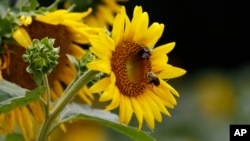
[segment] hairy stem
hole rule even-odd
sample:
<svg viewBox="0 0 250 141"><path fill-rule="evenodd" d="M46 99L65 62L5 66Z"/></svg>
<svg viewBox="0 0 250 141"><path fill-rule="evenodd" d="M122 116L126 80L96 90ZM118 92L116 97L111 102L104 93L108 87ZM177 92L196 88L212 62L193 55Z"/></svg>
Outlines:
<svg viewBox="0 0 250 141"><path fill-rule="evenodd" d="M43 77L43 82L46 87L47 87L46 94L46 99L45 114L45 120L49 117L50 111L50 100L51 102L50 97L50 90L48 80L48 78L46 74L44 74Z"/></svg>
<svg viewBox="0 0 250 141"><path fill-rule="evenodd" d="M53 123L58 116L61 111L65 108L68 103L72 101L72 99L76 96L78 91L92 79L98 72L90 70L89 70L78 78L77 80L73 81L73 83L61 97L56 105L52 111L49 115L47 119L46 118L42 125L42 126L36 140L39 141L47 141L51 128L53 125Z"/></svg>

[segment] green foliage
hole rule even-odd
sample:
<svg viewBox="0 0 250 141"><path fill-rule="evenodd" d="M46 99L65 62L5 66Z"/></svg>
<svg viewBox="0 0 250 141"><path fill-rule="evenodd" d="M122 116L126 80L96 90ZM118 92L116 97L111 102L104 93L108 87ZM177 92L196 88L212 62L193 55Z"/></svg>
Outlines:
<svg viewBox="0 0 250 141"><path fill-rule="evenodd" d="M89 120L94 121L104 126L111 128L116 131L121 133L127 136L136 141L154 141L154 139L147 133L143 131L140 131L137 129L136 128L121 124L118 122L118 118L117 115L110 112L97 109L94 109L86 105L85 105L69 104L62 113L59 118L60 119L60 123L57 124L57 126L64 122L66 122L72 120Z"/></svg>
<svg viewBox="0 0 250 141"><path fill-rule="evenodd" d="M38 0L20 0L16 2L15 7L16 8L20 9L20 11L23 11L28 12L36 9L39 5L40 4L36 1Z"/></svg>
<svg viewBox="0 0 250 141"><path fill-rule="evenodd" d="M81 0L66 0L64 1L71 5L73 5L73 6L72 10L78 12L87 11L87 9L91 7L91 8L96 9L96 5L102 1L98 0L87 0L89 1Z"/></svg>
<svg viewBox="0 0 250 141"><path fill-rule="evenodd" d="M46 90L46 87L39 87L33 90L34 91L29 91L15 84L9 82L5 80L1 80L0 83L0 114L2 113L6 113L10 111L15 108L19 107L24 106L38 99L42 93Z"/></svg>
<svg viewBox="0 0 250 141"><path fill-rule="evenodd" d="M4 141L25 141L25 140L21 134L14 133L12 134L8 134L5 139Z"/></svg>
<svg viewBox="0 0 250 141"><path fill-rule="evenodd" d="M86 51L86 52L78 61L74 56L67 54L67 56L69 60L75 67L78 73L78 76L76 77L79 77L87 71L88 71L88 67L87 69L86 64L87 64L93 60L95 59L95 57L90 51ZM101 73L96 74L92 79L92 80L86 85L90 87L91 86L96 82L105 76L105 74L100 72Z"/></svg>
<svg viewBox="0 0 250 141"><path fill-rule="evenodd" d="M81 74L78 75L80 75L88 70L86 66L86 64L92 61L93 59L94 61L94 56L92 55L90 51L86 51L86 52L78 61L74 56L67 54L67 56L71 63L75 66L76 70Z"/></svg>

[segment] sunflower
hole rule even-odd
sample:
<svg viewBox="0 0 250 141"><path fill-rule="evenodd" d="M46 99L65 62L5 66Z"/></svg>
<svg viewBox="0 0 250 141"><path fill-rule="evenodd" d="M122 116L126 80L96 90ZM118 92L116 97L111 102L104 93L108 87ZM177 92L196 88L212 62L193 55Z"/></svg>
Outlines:
<svg viewBox="0 0 250 141"><path fill-rule="evenodd" d="M130 21L123 6L120 12L116 16L111 34L111 36L107 35L102 29L97 36L90 39L91 44L90 51L96 55L98 59L87 64L87 68L106 73L108 76L102 79L89 88L90 93L98 93L103 92L99 99L102 102L111 101L110 104L106 106L105 110L113 110L119 107L119 123L129 124L134 112L138 122L138 129L141 130L144 119L151 130L155 127L155 121L162 122L162 114L169 116L171 115L166 108L174 108L177 102L174 96L179 96L178 92L165 81L164 80L178 77L185 74L187 72L180 68L167 64L168 60L167 54L174 48L175 44L174 42L165 44L154 48L154 46L163 33L164 28L164 24L154 23L148 27L149 19L148 14L142 11L142 6L137 6L134 8L133 19Z"/></svg>
<svg viewBox="0 0 250 141"><path fill-rule="evenodd" d="M0 59L1 65L2 78L8 81L15 83L24 88L32 90L37 87L33 80L32 75L26 72L27 63L22 60L22 56L25 52L25 48L29 45L31 45L31 39L41 39L45 37L54 38L55 40L55 46L60 46L60 56L58 60L58 64L48 76L50 88L51 99L55 102L63 94L64 86L67 86L73 80L77 73L74 66L70 62L65 54L70 54L78 59L86 53L79 45L89 43L87 36L89 32L93 33L94 31L89 29L86 25L82 23L82 18L89 14L92 11L83 12L79 13L75 12L69 12L65 10L56 10L56 11L31 18L33 19L31 21L29 17L21 17L20 19L23 24L13 33L13 37L17 42L19 44L5 44L6 50L6 54L2 55ZM43 120L43 111L39 101L35 101L25 107L17 108L9 113L0 115L0 130L4 133L13 133L15 123L17 123L26 141L34 138L34 134L32 122L33 117L40 124ZM92 95L90 93L86 93L86 87L84 87L78 92L78 96L87 104L91 104ZM18 77L22 75L22 78Z"/></svg>
<svg viewBox="0 0 250 141"><path fill-rule="evenodd" d="M51 134L50 139L52 141L82 141L83 139L87 141L109 141L106 130L102 126L95 122L86 120L75 120L73 121L72 121L65 123L66 129L67 127L67 132L66 134L58 128Z"/></svg>
<svg viewBox="0 0 250 141"><path fill-rule="evenodd" d="M88 8L89 8L93 9L91 13L87 16L83 18L84 22L85 23L90 26L101 27L108 27L112 25L114 21L115 15L115 14L119 12L121 8L121 5L117 3L120 2L124 2L128 0L98 0L86 1L72 0L68 0L65 4L66 9L68 7L72 4L75 3L76 5L73 10L76 11L84 11Z"/></svg>

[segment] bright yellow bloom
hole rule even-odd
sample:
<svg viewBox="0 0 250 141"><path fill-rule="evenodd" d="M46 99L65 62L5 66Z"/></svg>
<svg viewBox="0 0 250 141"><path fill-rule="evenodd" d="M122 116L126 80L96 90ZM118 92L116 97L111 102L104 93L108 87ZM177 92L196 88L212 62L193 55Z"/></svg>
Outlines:
<svg viewBox="0 0 250 141"><path fill-rule="evenodd" d="M134 112L139 124L138 130L141 130L143 123L143 119L152 130L155 126L155 121L162 122L162 117L161 113L170 116L167 108L173 108L176 104L175 96L179 96L178 92L167 83L164 79L169 79L178 77L185 74L187 72L180 68L167 64L168 60L167 54L174 48L175 44L174 42L162 45L154 48L154 46L161 36L164 29L164 24L154 23L148 27L149 19L148 14L142 11L142 6L136 6L134 10L133 19L130 21L123 6L120 13L116 16L111 34L111 36L108 35L102 30L99 35L90 39L91 45L90 49L99 59L91 62L86 66L90 69L100 71L109 75L96 83L89 89L93 93L97 93L103 91L102 95L100 97L99 101L112 101L106 108L106 110L112 110L119 107L119 121L128 125Z"/></svg>
<svg viewBox="0 0 250 141"><path fill-rule="evenodd" d="M233 115L235 108L236 103L235 99L236 91L234 86L229 78L218 73L218 74L210 72L209 74L203 74L203 76L199 76L199 80L198 78L196 82L194 88L196 95L197 93L196 97L198 101L199 106L201 109L202 114L206 117L215 120L222 120L224 121L231 118Z"/></svg>
<svg viewBox="0 0 250 141"><path fill-rule="evenodd" d="M91 6L93 10L90 14L83 19L86 24L91 26L100 27L107 27L113 24L115 16L115 14L119 12L121 8L121 6L116 2L121 0L104 0L98 1L100 0L93 2L93 6Z"/></svg>
<svg viewBox="0 0 250 141"><path fill-rule="evenodd" d="M105 128L97 123L92 121L84 120L75 120L73 121L72 121L65 123L67 130L68 131L64 132L59 128L55 129L51 135L50 137L50 141L84 141L82 140L89 141L107 141L109 140L107 135L105 131L106 131Z"/></svg>
<svg viewBox="0 0 250 141"><path fill-rule="evenodd" d="M66 86L73 80L77 73L74 66L70 62L65 54L70 54L78 59L83 56L85 52L79 45L89 43L86 35L90 32L95 32L86 25L82 23L82 19L92 11L90 11L79 13L71 13L65 10L56 10L56 11L39 16L33 18L32 22L28 25L21 26L13 33L13 37L19 45L6 44L6 51L7 53L0 58L1 66L5 65L1 69L3 79L4 79L17 84L20 86L31 90L37 87L33 80L32 75L26 72L27 63L22 60L22 56L25 52L25 48L30 45L32 39L41 39L45 37L54 38L56 47L60 46L60 56L58 60L58 65L54 68L52 73L48 77L50 86L51 100L56 101L62 95L64 90L64 86ZM39 101L35 101L26 107L17 108L9 113L0 115L0 131L3 133L13 133L15 123L17 123L20 130L25 138L26 141L33 139L35 134L33 130L33 125L31 122L34 116L36 122L41 123L44 117L44 113ZM78 95L85 103L90 104L93 97L91 93L86 93L86 87L83 87L78 93Z"/></svg>

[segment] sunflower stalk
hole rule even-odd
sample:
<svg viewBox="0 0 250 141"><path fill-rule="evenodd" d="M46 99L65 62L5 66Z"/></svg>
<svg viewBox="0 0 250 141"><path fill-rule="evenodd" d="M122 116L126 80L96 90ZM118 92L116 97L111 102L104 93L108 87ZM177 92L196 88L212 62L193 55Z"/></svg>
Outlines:
<svg viewBox="0 0 250 141"><path fill-rule="evenodd" d="M45 118L46 120L49 116L50 112L50 100L51 102L50 95L50 91L49 87L48 78L46 74L44 74L43 77L43 82L44 84L47 88L45 94L46 92L46 104L44 110L45 108Z"/></svg>
<svg viewBox="0 0 250 141"><path fill-rule="evenodd" d="M49 134L51 131L54 124L53 123L56 118L59 114L72 100L77 94L78 91L85 85L90 81L92 80L92 79L98 72L90 70L86 72L75 81L73 81L74 84L67 90L59 100L55 107L49 115L47 119L46 118L42 125L39 133L37 137L36 141L47 141L48 139Z"/></svg>

